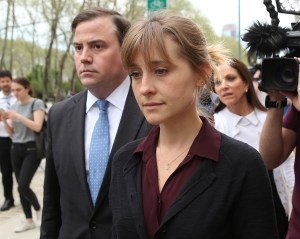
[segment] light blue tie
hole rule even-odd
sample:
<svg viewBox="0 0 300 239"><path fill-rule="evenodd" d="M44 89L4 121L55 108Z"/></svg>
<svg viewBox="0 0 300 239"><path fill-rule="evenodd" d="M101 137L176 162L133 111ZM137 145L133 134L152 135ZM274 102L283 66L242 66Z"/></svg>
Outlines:
<svg viewBox="0 0 300 239"><path fill-rule="evenodd" d="M93 203L95 204L103 179L106 169L107 163L109 156L109 149L110 145L109 134L109 127L108 116L107 111L108 101L104 100L98 100L97 102L100 112L99 117L95 125L92 136L91 141L89 153L89 185Z"/></svg>

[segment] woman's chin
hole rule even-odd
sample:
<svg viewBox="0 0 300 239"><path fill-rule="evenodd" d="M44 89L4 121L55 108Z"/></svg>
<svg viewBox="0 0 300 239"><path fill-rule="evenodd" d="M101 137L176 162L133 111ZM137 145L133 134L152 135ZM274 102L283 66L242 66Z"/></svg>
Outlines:
<svg viewBox="0 0 300 239"><path fill-rule="evenodd" d="M156 119L153 117L149 117L145 116L146 119L149 124L154 125L158 125L162 122L160 120Z"/></svg>

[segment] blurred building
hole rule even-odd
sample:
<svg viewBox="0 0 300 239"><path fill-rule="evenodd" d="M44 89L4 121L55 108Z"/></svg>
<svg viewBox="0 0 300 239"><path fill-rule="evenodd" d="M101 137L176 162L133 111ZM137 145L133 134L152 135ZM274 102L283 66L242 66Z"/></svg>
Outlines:
<svg viewBox="0 0 300 239"><path fill-rule="evenodd" d="M237 28L236 24L227 24L223 26L222 31L222 35L224 36L233 37L231 38L236 38L237 34Z"/></svg>

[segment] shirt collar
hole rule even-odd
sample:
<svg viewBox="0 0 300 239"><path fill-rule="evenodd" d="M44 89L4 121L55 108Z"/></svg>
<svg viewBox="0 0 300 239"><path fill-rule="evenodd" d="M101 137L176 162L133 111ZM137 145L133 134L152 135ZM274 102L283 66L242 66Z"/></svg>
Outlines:
<svg viewBox="0 0 300 239"><path fill-rule="evenodd" d="M109 95L106 99L109 103L113 105L119 109L123 111L130 86L130 79L128 75L125 80ZM86 109L86 113L88 112L98 99L98 98L93 95L89 90L87 93Z"/></svg>
<svg viewBox="0 0 300 239"><path fill-rule="evenodd" d="M227 106L225 109L224 107L224 115L225 117L230 119L232 127L236 127L242 119L243 118L247 119L249 122L255 126L258 125L259 121L256 110L256 108L249 114L245 116L242 116L235 114L228 110Z"/></svg>
<svg viewBox="0 0 300 239"><path fill-rule="evenodd" d="M219 157L219 153L221 144L221 134L209 123L207 119L201 117L203 124L190 149L189 153L197 156L215 161L218 161ZM148 136L139 144L134 153L143 153L143 161L147 161L153 156L153 152L155 152L159 134L160 129L159 126L154 126L151 130Z"/></svg>
<svg viewBox="0 0 300 239"><path fill-rule="evenodd" d="M259 122L259 119L258 118L256 108L254 111L244 117L247 119L255 126L257 126Z"/></svg>
<svg viewBox="0 0 300 239"><path fill-rule="evenodd" d="M4 95L3 91L0 91L0 98L8 98L6 99L13 97L13 94L11 93L8 95Z"/></svg>

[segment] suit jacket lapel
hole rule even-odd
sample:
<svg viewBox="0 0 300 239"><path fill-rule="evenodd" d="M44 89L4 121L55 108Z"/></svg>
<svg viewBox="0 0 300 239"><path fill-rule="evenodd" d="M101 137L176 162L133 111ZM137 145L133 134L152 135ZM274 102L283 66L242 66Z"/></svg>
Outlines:
<svg viewBox="0 0 300 239"><path fill-rule="evenodd" d="M135 140L142 124L145 120L144 116L140 110L136 101L131 86L127 97L122 116L116 137L115 141L112 148L111 155L111 156L114 155L117 150L122 146L126 144L131 141Z"/></svg>
<svg viewBox="0 0 300 239"><path fill-rule="evenodd" d="M213 162L210 160L204 160L201 166L200 167L191 177L180 192L173 204L171 206L162 222L160 227L188 205L193 200L198 196L203 193L204 193L206 189L212 185L216 177L216 176L213 169Z"/></svg>
<svg viewBox="0 0 300 239"><path fill-rule="evenodd" d="M85 144L84 140L85 136L84 137L85 126L86 104L87 91L85 91L77 96L73 97L73 102L74 102L73 106L69 110L69 121L67 130L69 130L69 135L72 135L72 138L66 143L73 144L71 148L72 148L71 156L74 161L74 163L79 180L81 182L81 186L89 199L92 207L92 202L90 198L90 194L87 182L86 166L85 161L85 150L84 146Z"/></svg>

